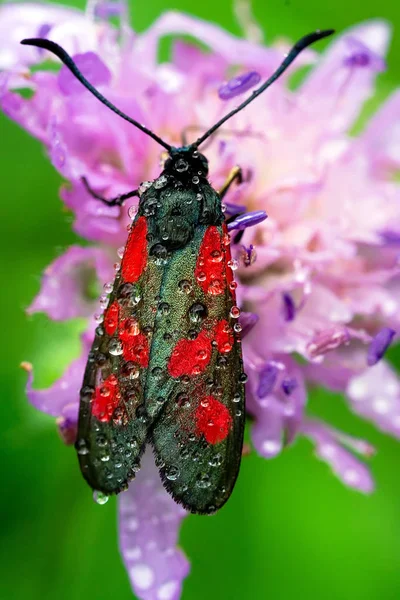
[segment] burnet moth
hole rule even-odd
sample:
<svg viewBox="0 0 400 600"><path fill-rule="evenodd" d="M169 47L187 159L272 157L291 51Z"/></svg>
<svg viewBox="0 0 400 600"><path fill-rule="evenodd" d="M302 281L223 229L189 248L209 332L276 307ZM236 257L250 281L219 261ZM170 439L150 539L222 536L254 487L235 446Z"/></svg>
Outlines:
<svg viewBox="0 0 400 600"><path fill-rule="evenodd" d="M83 476L95 491L107 495L124 491L140 467L140 460L146 445L151 444L164 486L177 502L193 513L214 513L228 500L238 475L242 452L245 417L245 385L240 339L239 309L236 304L229 231L258 222L267 216L261 211L233 217L233 222L225 221L221 201L232 182L240 179L240 168L234 169L222 190L218 194L208 182L208 161L198 148L227 121L263 93L288 67L302 50L315 42L332 34L333 29L309 34L298 41L272 76L236 108L224 116L192 144L174 148L144 126L120 111L88 82L62 47L46 39L26 39L20 43L45 49L55 54L87 89L105 105L161 145L169 153L162 172L156 180L141 185L138 189L108 201L92 191L86 180L87 190L101 201L120 206L130 197L139 196L138 210L132 224L119 271L116 276L102 323L98 326L87 364L81 392L78 430L76 447Z"/></svg>

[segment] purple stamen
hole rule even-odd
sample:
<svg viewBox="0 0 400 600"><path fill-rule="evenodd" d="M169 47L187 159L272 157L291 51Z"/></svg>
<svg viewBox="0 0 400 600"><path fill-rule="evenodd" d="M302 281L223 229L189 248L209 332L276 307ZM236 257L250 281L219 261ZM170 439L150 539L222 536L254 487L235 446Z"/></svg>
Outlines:
<svg viewBox="0 0 400 600"><path fill-rule="evenodd" d="M344 58L344 65L351 68L364 68L369 67L377 71L377 72L384 71L386 67L384 59L357 39L351 37L346 40L348 45L350 48L348 55Z"/></svg>
<svg viewBox="0 0 400 600"><path fill-rule="evenodd" d="M254 71L251 71L233 78L226 83L220 86L218 93L220 99L224 100L228 100L242 94L250 89L256 85L260 82L261 78L260 74Z"/></svg>
<svg viewBox="0 0 400 600"><path fill-rule="evenodd" d="M371 58L367 52L355 52L350 56L345 59L345 62L347 66L349 66L364 67L369 65L371 61Z"/></svg>
<svg viewBox="0 0 400 600"><path fill-rule="evenodd" d="M298 384L296 379L288 377L283 380L281 385L282 389L287 396L291 395L293 391L297 388Z"/></svg>
<svg viewBox="0 0 400 600"><path fill-rule="evenodd" d="M39 28L37 33L37 37L40 38L47 38L47 37L53 26L47 23L43 23ZM43 55L46 51L42 48L37 48L37 51L39 55Z"/></svg>
<svg viewBox="0 0 400 600"><path fill-rule="evenodd" d="M400 244L400 231L393 230L389 229L388 229L381 231L379 234L385 244L394 246Z"/></svg>
<svg viewBox="0 0 400 600"><path fill-rule="evenodd" d="M226 206L225 214L228 215L232 216L246 211L246 206L238 205L232 203L226 202L224 202L225 208Z"/></svg>
<svg viewBox="0 0 400 600"><path fill-rule="evenodd" d="M113 2L101 1L96 4L94 12L95 16L101 19L106 19L114 17L120 17L123 11L123 4L119 2Z"/></svg>
<svg viewBox="0 0 400 600"><path fill-rule="evenodd" d="M240 324L242 328L241 333L241 337L242 339L251 331L258 321L259 319L258 315L254 313L248 312L241 312L239 319Z"/></svg>
<svg viewBox="0 0 400 600"><path fill-rule="evenodd" d="M42 38L46 38L48 34L51 31L52 27L53 26L47 23L43 23L39 28L37 33L37 37Z"/></svg>
<svg viewBox="0 0 400 600"><path fill-rule="evenodd" d="M367 356L367 362L368 366L372 366L378 363L382 359L390 345L396 332L396 331L388 327L384 327L376 334L372 340L368 349Z"/></svg>
<svg viewBox="0 0 400 600"><path fill-rule="evenodd" d="M228 223L227 227L228 231L237 230L243 230L248 227L253 226L267 219L267 215L265 211L252 211L238 216L234 221Z"/></svg>
<svg viewBox="0 0 400 600"><path fill-rule="evenodd" d="M244 265L244 266L248 267L252 265L255 261L257 256L253 245L251 244L247 247L243 245L242 244L241 258Z"/></svg>
<svg viewBox="0 0 400 600"><path fill-rule="evenodd" d="M257 396L261 399L265 397L270 394L274 387L278 376L278 368L272 363L267 363L263 370L259 374L259 382L257 390Z"/></svg>
<svg viewBox="0 0 400 600"><path fill-rule="evenodd" d="M289 322L294 320L296 313L296 307L294 301L292 297L289 293L283 293L282 295L283 307L283 314L285 321Z"/></svg>

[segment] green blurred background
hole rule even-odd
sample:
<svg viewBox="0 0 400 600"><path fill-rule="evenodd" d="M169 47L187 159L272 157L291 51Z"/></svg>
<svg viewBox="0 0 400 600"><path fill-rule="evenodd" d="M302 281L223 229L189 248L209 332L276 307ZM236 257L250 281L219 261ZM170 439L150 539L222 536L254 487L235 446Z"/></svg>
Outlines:
<svg viewBox="0 0 400 600"><path fill-rule="evenodd" d="M41 271L56 255L77 239L58 198L60 178L52 168L40 145L0 114L3 232L0 238L2 262L2 312L1 409L2 487L0 497L1 532L0 589L1 600L22 599L27 600L128 599L133 596L117 550L115 498L105 506L96 506L80 474L73 449L62 446L53 421L30 407L24 396L25 373L18 368L23 359L36 364L36 386L49 385L79 351L78 335L83 323L56 324L39 315L27 319L24 310L38 291ZM254 455L244 459L240 477L231 501L214 517L189 517L182 526L181 543L192 563L192 571L184 586L183 600L222 599L395 600L400 599L400 519L399 444L352 415L340 397L316 392L310 400L310 410L353 434L368 438L380 451L371 463L378 489L370 498L346 489L314 455L311 444L303 439L270 463ZM328 3L313 0L254 0L254 11L269 40L282 35L294 38L316 28L334 27L338 30L372 17L383 17L395 25L395 36L389 58L389 70L379 78L378 97L381 102L400 81L400 35L396 28L400 21L400 3L394 0L365 0L360 4L342 0ZM138 30L144 29L163 11L174 7L213 21L239 34L229 0L176 0L131 2L132 20ZM83 0L73 2L83 8Z"/></svg>

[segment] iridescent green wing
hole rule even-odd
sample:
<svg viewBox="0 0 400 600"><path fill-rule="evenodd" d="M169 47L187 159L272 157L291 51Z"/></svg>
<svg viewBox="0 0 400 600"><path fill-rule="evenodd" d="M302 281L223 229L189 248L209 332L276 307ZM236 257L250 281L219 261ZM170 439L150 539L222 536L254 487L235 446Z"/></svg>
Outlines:
<svg viewBox="0 0 400 600"><path fill-rule="evenodd" d="M163 266L151 253L151 247L148 241L148 220L141 214L133 223L119 271L116 277L102 324L97 327L95 339L88 360L81 392L78 433L76 445L82 473L92 488L107 494L117 493L126 488L129 481L135 476L146 441L149 423L144 404L144 394L152 340L152 334L157 311L157 300L163 276Z"/></svg>
<svg viewBox="0 0 400 600"><path fill-rule="evenodd" d="M164 485L176 500L193 513L212 513L223 505L230 496L238 474L241 458L245 417L243 371L238 320L239 312L235 303L235 285L232 274L229 238L224 225L198 225L190 242L184 247L175 251L164 272L160 294L162 315L156 322L150 358L149 373L145 394L148 411L153 407L157 414L151 429L151 440Z"/></svg>

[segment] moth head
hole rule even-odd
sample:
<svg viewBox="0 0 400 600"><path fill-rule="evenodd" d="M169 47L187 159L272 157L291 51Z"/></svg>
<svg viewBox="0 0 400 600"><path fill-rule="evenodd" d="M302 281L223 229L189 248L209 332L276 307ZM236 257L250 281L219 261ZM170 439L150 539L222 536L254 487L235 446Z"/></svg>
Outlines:
<svg viewBox="0 0 400 600"><path fill-rule="evenodd" d="M185 146L177 148L172 148L169 154L169 159L164 163L164 168L175 173L178 176L189 176L193 177L200 176L206 177L209 171L207 158L202 154L194 146Z"/></svg>

